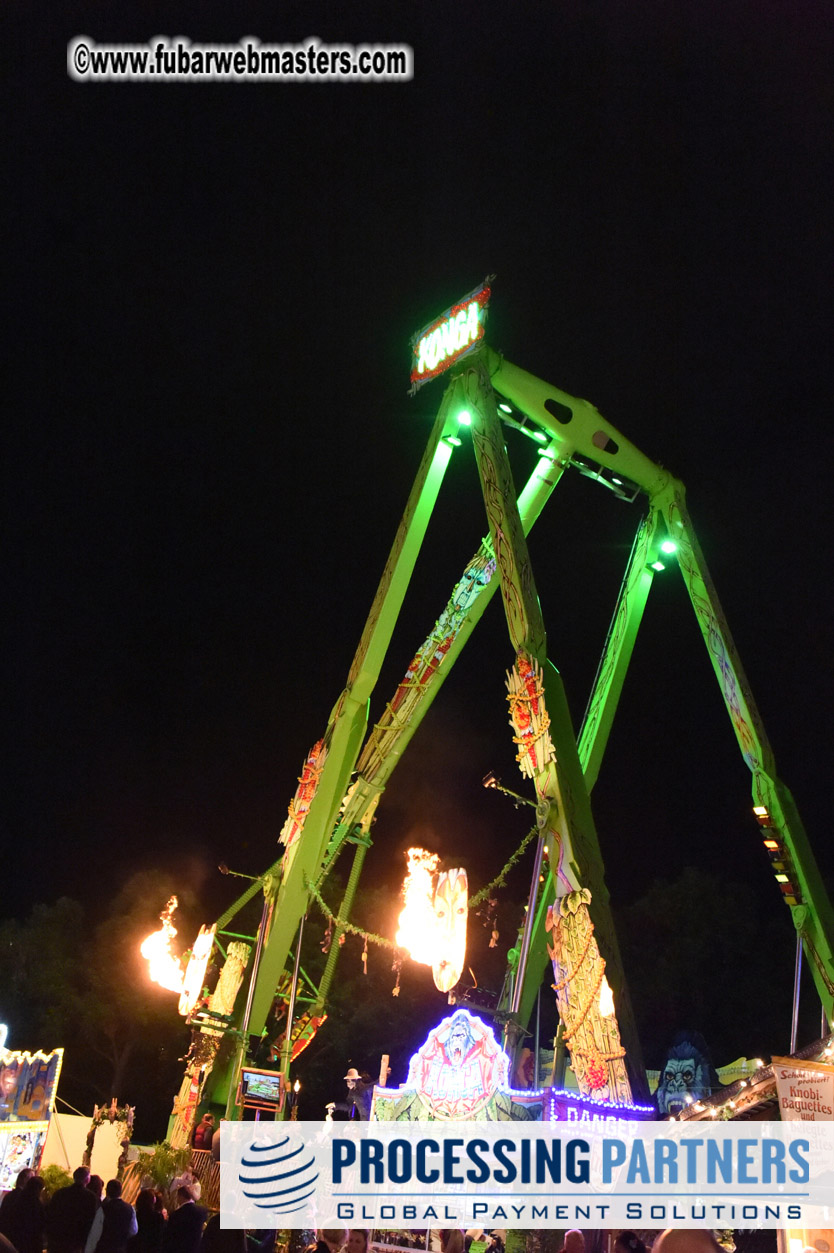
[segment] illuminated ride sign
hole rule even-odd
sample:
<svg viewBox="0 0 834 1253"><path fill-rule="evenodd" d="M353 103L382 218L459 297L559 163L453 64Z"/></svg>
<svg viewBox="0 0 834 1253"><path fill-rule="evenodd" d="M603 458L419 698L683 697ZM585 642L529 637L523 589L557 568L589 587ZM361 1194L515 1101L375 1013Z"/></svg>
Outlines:
<svg viewBox="0 0 834 1253"><path fill-rule="evenodd" d="M654 1107L632 1104L627 1105L598 1101L577 1091L551 1088L544 1093L543 1119L547 1122L577 1122L581 1123L616 1122L621 1120L636 1121L654 1121L658 1117Z"/></svg>
<svg viewBox="0 0 834 1253"><path fill-rule="evenodd" d="M430 1032L425 1042L411 1060L406 1083L399 1089L375 1088L372 1118L380 1121L433 1119L452 1120L529 1120L538 1117L542 1101L541 1092L511 1091L508 1085L509 1058L496 1042L490 1027L466 1010L459 1009Z"/></svg>
<svg viewBox="0 0 834 1253"><path fill-rule="evenodd" d="M63 1049L57 1049L48 1054L9 1051L0 1046L0 1191L13 1189L19 1170L29 1167L38 1167L54 1107L57 1085L63 1058Z"/></svg>
<svg viewBox="0 0 834 1253"><path fill-rule="evenodd" d="M414 394L423 384L436 377L474 350L484 335L486 315L491 292L488 280L446 311L439 317L416 333L411 340L413 356L410 393Z"/></svg>

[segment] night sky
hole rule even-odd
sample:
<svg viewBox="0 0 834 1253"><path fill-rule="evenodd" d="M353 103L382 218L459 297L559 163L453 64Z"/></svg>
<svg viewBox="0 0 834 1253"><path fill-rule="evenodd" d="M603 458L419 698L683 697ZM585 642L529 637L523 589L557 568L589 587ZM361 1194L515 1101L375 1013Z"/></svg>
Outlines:
<svg viewBox="0 0 834 1253"><path fill-rule="evenodd" d="M691 514L777 757L826 875L834 869L829 808L831 677L830 513L832 16L822 0L589 3L250 4L62 5L37 20L7 10L8 277L4 564L3 917L67 893L93 906L135 870L155 865L189 879L213 919L236 892L216 863L256 875L270 864L302 762L338 697L434 418L443 381L408 399L409 335L492 272L496 274L487 340L516 364L593 404L636 445L686 483ZM657 578L593 803L614 904L627 905L653 880L695 865L756 886L785 916L750 813L750 785L678 572ZM414 837L467 866L476 888L498 871L528 822L480 781L489 769L519 788L503 688L512 655L497 596L382 799L366 881L394 882ZM65 74L66 43L76 34L118 43L185 34L195 41L393 41L414 47L414 81L396 84L80 84ZM640 512L572 474L557 489L529 540L553 661L563 674L578 727ZM473 458L466 444L456 453L373 703L381 710L487 528ZM508 439L521 482L530 447Z"/></svg>

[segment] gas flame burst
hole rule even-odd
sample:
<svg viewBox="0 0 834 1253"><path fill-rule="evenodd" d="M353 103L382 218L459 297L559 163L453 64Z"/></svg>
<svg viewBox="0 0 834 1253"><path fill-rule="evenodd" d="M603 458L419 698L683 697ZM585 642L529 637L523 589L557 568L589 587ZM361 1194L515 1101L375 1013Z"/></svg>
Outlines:
<svg viewBox="0 0 834 1253"><path fill-rule="evenodd" d="M183 991L184 973L180 962L173 954L171 946L177 931L172 922L172 917L178 906L177 896L171 896L161 916L162 928L146 937L140 947L141 954L148 962L150 979L166 989L179 993Z"/></svg>
<svg viewBox="0 0 834 1253"><path fill-rule="evenodd" d="M612 990L608 982L607 977L603 973L599 991L599 1008L600 1014L604 1017L612 1017L615 1013L615 1008Z"/></svg>
<svg viewBox="0 0 834 1253"><path fill-rule="evenodd" d="M407 871L402 890L405 906L399 916L396 945L407 950L413 960L430 966L434 964L436 932L433 904L434 883L439 857L421 848L410 848L407 853Z"/></svg>

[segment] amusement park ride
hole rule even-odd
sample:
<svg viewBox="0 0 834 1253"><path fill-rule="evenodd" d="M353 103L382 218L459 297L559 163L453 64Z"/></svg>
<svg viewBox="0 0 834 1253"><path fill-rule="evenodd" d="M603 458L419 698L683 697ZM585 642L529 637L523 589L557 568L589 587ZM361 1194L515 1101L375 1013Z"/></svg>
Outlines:
<svg viewBox="0 0 834 1253"><path fill-rule="evenodd" d="M309 752L281 837L282 855L225 911L212 934L226 961L214 994L190 1014L195 1036L174 1114L173 1143L187 1143L199 1101L225 1102L227 1118L240 1118L252 1098L250 1043L260 1041L276 999L285 1003L285 1038L268 1103L287 1117L292 1107L290 1063L324 1019L338 955L341 924L348 920L370 838L371 822L391 774L496 590L500 590L515 662L507 686L519 767L534 787L537 842L526 921L497 1011L508 1053L518 1052L549 960L553 961L560 1030L581 1095L615 1106L626 1106L648 1095L604 879L603 863L590 803L654 574L674 559L681 571L744 760L751 773L754 810L784 901L789 907L829 1025L834 1017L834 916L791 794L777 775L774 758L687 512L684 487L613 428L593 407L511 364L487 346L483 338L489 288L485 283L417 335L413 342L412 391L447 370L450 378L346 681L322 737ZM560 675L549 656L526 538L563 475L572 470L595 479L623 499L645 498L646 512L640 521L580 734L575 738ZM369 703L447 467L454 454L463 455L464 436L472 437L489 529L377 723L368 728ZM304 920L312 899L345 846L353 848L353 861L321 983L303 1005L297 994ZM519 495L514 488L501 424L518 429L538 444L537 465ZM260 893L263 898L262 922L251 943L227 930L237 914ZM233 1040L231 1056L220 1065L222 1039Z"/></svg>

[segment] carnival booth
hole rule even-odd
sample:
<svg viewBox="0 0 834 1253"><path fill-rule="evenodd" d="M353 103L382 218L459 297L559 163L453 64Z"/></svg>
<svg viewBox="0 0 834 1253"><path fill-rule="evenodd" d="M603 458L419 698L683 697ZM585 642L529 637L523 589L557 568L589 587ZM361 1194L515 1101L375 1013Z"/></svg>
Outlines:
<svg viewBox="0 0 834 1253"><path fill-rule="evenodd" d="M63 1049L57 1049L48 1054L9 1051L0 1045L0 1191L13 1189L19 1170L28 1167L39 1167L53 1114L58 1080L63 1060Z"/></svg>

